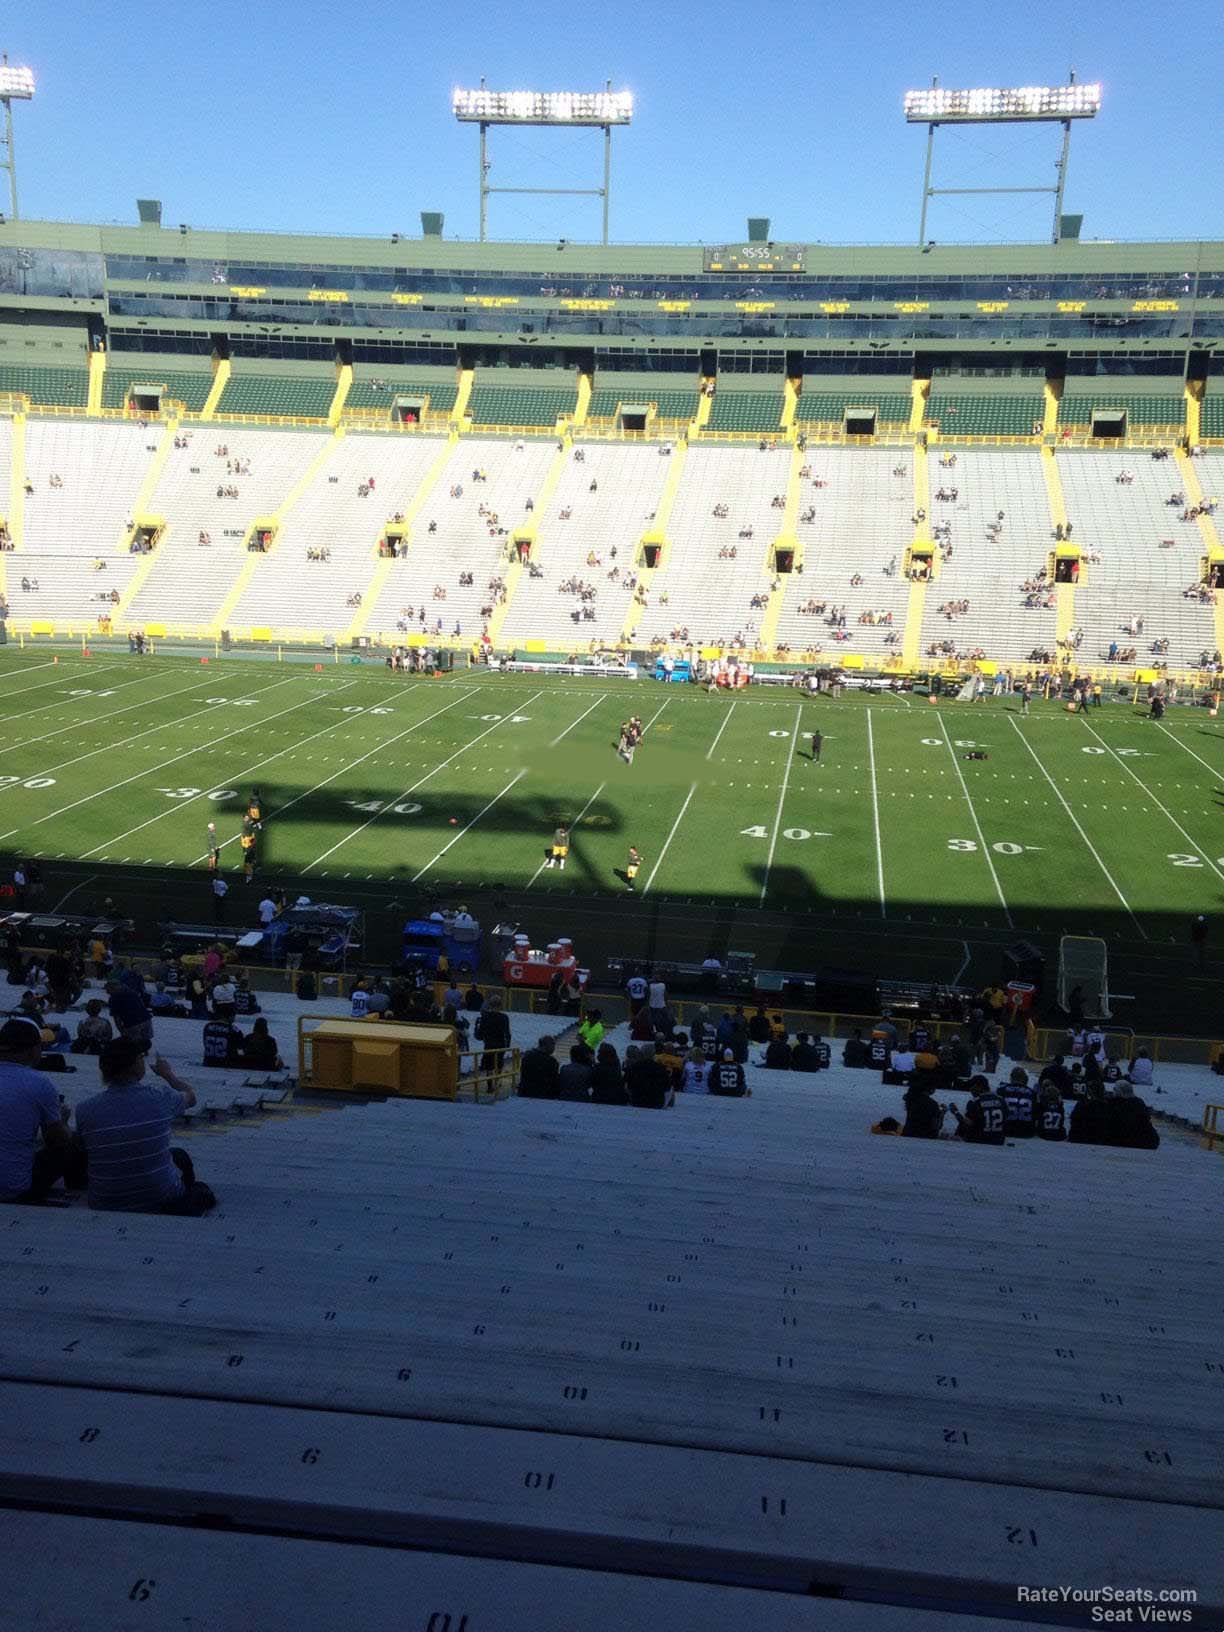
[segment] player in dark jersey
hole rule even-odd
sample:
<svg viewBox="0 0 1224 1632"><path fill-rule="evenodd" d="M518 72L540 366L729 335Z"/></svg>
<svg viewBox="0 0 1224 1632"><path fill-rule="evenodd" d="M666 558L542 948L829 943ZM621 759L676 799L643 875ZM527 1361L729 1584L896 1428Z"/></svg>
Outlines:
<svg viewBox="0 0 1224 1632"><path fill-rule="evenodd" d="M256 838L255 832L252 827L250 830L244 830L240 837L244 878L248 884L252 882L254 874Z"/></svg>
<svg viewBox="0 0 1224 1632"><path fill-rule="evenodd" d="M823 740L822 733L818 730L814 730L811 735L811 758L813 762L820 762Z"/></svg>
<svg viewBox="0 0 1224 1632"><path fill-rule="evenodd" d="M635 891L635 881L641 865L641 857L636 847L630 845L625 870L625 874L627 889L631 892Z"/></svg>
<svg viewBox="0 0 1224 1632"><path fill-rule="evenodd" d="M1007 1083L999 1090L1005 1109L1005 1133L1008 1137L1025 1138L1032 1137L1036 1130L1036 1093L1029 1083L1027 1075L1021 1067L1015 1067Z"/></svg>
<svg viewBox="0 0 1224 1632"><path fill-rule="evenodd" d="M999 1146L1005 1144L1006 1109L1001 1095L994 1090L986 1077L977 1075L970 1079L968 1085L971 1095L962 1114L954 1104L951 1108L957 1121L957 1137L965 1141Z"/></svg>
<svg viewBox="0 0 1224 1632"><path fill-rule="evenodd" d="M207 835L206 839L208 856L208 871L216 872L220 861L220 847L215 822L210 821L207 825Z"/></svg>
<svg viewBox="0 0 1224 1632"><path fill-rule="evenodd" d="M1057 1084L1047 1079L1042 1085L1036 1108L1036 1131L1039 1138L1052 1141L1063 1141L1066 1137L1063 1102Z"/></svg>

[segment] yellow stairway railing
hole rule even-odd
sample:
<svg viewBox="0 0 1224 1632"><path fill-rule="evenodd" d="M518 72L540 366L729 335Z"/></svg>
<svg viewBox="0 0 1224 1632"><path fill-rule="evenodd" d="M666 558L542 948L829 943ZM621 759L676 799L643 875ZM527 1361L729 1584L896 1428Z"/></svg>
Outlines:
<svg viewBox="0 0 1224 1632"><path fill-rule="evenodd" d="M671 466L657 507L653 524L646 538L660 546L655 568L650 568L641 563L636 568L640 589L644 592L649 590L658 571L665 566L669 548L667 533L670 517L683 475L688 453L688 443L674 445L670 456ZM621 633L621 645L631 644L644 609L636 593L631 601Z"/></svg>
<svg viewBox="0 0 1224 1632"><path fill-rule="evenodd" d="M402 527L400 558L411 542L412 528L448 462L457 440L457 432L453 429L418 484L412 498L402 512L402 522L395 524ZM396 558L380 556L377 560L375 570L367 587L362 593L362 603L345 632L344 641L350 642L364 632L371 613L382 593L394 567Z"/></svg>

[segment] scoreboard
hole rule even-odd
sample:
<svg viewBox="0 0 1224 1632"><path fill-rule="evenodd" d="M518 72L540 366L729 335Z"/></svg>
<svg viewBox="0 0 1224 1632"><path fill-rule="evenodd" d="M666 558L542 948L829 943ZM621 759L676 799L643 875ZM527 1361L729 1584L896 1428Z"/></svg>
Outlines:
<svg viewBox="0 0 1224 1632"><path fill-rule="evenodd" d="M707 247L704 252L704 270L708 272L802 272L805 265L805 246L794 244L762 243L750 243Z"/></svg>

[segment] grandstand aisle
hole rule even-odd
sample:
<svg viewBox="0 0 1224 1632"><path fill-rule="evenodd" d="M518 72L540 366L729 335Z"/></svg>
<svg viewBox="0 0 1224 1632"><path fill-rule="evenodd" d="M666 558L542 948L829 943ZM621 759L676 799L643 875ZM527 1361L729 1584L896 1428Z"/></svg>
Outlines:
<svg viewBox="0 0 1224 1632"><path fill-rule="evenodd" d="M1056 607L1025 607L1023 586L1047 566L1053 538L1040 450L1015 447L988 449L958 447L935 449L927 455L930 498L929 524L951 523L952 558L940 560L926 595L920 651L925 658L933 644L952 639L958 650L981 646L992 659L1005 663L1026 663L1034 650L1055 650ZM965 599L971 604L968 615L947 617L939 607ZM1003 512L1002 533L995 539L986 532ZM939 501L937 492L957 489L957 501ZM942 466L939 459L953 453L956 465Z"/></svg>
<svg viewBox="0 0 1224 1632"><path fill-rule="evenodd" d="M913 482L910 465L915 454L909 449L852 449L809 446L805 457L812 474L801 482L797 531L802 547L802 572L789 576L776 637L795 652L821 647L827 655L863 652L880 662L900 648L909 589L901 570L912 535ZM845 642L835 641L829 619L833 607L846 607ZM857 619L863 612L892 613L892 623L860 624ZM824 614L805 613L800 609L814 601L827 605ZM849 581L857 574L865 580L857 587ZM802 518L813 509L816 513L810 522ZM884 572L895 561L895 571Z"/></svg>
<svg viewBox="0 0 1224 1632"><path fill-rule="evenodd" d="M551 439L514 440L464 437L454 448L417 515L407 558L394 564L365 625L369 633L434 633L440 621L442 635L451 636L457 628L464 640L477 640L481 631L480 609L491 602L490 579L507 577L512 533L517 526L531 523L534 514L525 508L538 492L557 446ZM470 572L473 584L461 587L459 577ZM478 471L485 479L473 480Z"/></svg>
<svg viewBox="0 0 1224 1632"><path fill-rule="evenodd" d="M742 635L750 647L763 619L764 608L751 606L753 596L770 594L769 566L773 541L784 525L784 511L773 504L776 497L785 498L791 457L789 448L760 450L756 446L725 448L695 446L689 450L667 530L669 542L662 568L654 577L637 633L642 642L687 629L693 642L726 645ZM726 505L727 517L713 516L714 507Z"/></svg>
<svg viewBox="0 0 1224 1632"><path fill-rule="evenodd" d="M536 639L563 651L592 642L617 643L629 609L631 591L625 587L638 562L640 538L651 528L671 463L653 446L589 443L576 445L544 514L539 520L539 537L533 556L544 576L523 576L501 631L506 642L517 644ZM575 593L561 593L559 585L575 578L596 589L594 622L574 618L581 604ZM587 561L591 553L599 558L598 566Z"/></svg>
<svg viewBox="0 0 1224 1632"><path fill-rule="evenodd" d="M256 519L270 517L328 442L326 433L258 430L239 425L209 424L183 428L186 447L172 448L149 502L150 513L164 517L166 525L148 580L138 589L127 611L127 621L136 626L152 623L210 626L249 558L243 542ZM227 463L249 464L249 473L227 471ZM237 487L238 499L218 495L218 489ZM212 541L206 546L199 541L201 531Z"/></svg>
<svg viewBox="0 0 1224 1632"><path fill-rule="evenodd" d="M350 597L363 595L376 570L378 541L388 520L405 511L442 445L438 439L402 436L365 436L350 434L340 439L305 491L288 512L271 554L256 567L255 574L230 614L236 626L287 628L299 638L326 633L339 637L359 613ZM318 559L321 551L329 552L329 560Z"/></svg>
<svg viewBox="0 0 1224 1632"><path fill-rule="evenodd" d="M1076 592L1075 622L1084 632L1079 658L1086 666L1105 660L1111 640L1123 647L1137 646L1140 662L1167 660L1151 649L1156 641L1168 639L1167 661L1175 668L1195 665L1202 650L1216 647L1213 605L1183 592L1201 581L1202 536L1195 523L1180 520L1182 506L1166 502L1184 486L1179 468L1174 459L1154 460L1145 449L1123 449L1113 452L1059 450L1056 456L1074 539L1086 556ZM1141 635L1130 635L1125 627L1136 615L1144 619ZM1116 479L1125 472L1134 479L1124 484ZM1089 558L1099 552L1099 564Z"/></svg>

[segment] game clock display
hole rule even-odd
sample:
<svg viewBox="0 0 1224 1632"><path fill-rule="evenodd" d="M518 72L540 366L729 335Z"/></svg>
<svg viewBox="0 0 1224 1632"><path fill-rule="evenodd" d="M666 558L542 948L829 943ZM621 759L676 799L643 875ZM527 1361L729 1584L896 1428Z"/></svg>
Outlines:
<svg viewBox="0 0 1224 1632"><path fill-rule="evenodd" d="M734 272L802 272L805 264L805 247L797 244L752 243L709 247L704 251L704 270Z"/></svg>

